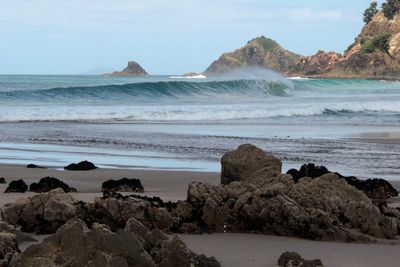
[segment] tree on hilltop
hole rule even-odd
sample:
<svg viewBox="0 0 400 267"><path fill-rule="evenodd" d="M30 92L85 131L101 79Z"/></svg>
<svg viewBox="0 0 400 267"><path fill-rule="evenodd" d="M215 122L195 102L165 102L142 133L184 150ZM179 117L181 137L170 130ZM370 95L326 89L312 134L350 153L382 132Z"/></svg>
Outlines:
<svg viewBox="0 0 400 267"><path fill-rule="evenodd" d="M382 6L382 10L386 18L390 19L389 20L393 19L396 14L400 12L400 0L387 0L387 2L383 3Z"/></svg>
<svg viewBox="0 0 400 267"><path fill-rule="evenodd" d="M378 12L378 3L376 1L372 1L370 5L365 11L363 16L363 20L365 23L369 23L372 19Z"/></svg>

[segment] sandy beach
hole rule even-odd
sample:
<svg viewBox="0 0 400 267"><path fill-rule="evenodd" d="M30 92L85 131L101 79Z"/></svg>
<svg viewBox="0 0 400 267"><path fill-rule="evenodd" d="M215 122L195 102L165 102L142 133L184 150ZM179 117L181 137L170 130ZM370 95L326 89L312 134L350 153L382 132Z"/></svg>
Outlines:
<svg viewBox="0 0 400 267"><path fill-rule="evenodd" d="M222 266L275 266L280 254L285 251L297 251L306 258L312 259L319 258L328 266L333 267L347 266L352 267L399 266L400 261L399 248L399 240L387 241L377 244L357 244L313 241L289 237L252 234L240 234L230 233L224 234L181 235L190 249L197 253L202 253L208 256L214 256L221 262ZM22 179L28 184L47 176L57 177L71 186L76 187L78 192L71 195L76 198L88 202L92 202L94 198L101 195L101 183L108 179L118 179L124 177L133 177L140 178L144 186L146 195L153 196L159 196L165 200L177 201L185 199L188 184L192 181L198 181L216 184L220 182L219 173L213 173L178 171L129 170L123 169L99 169L91 171L67 171L51 169L28 169L24 166L14 165L0 165L0 176L5 177L8 182L15 179ZM19 198L28 196L33 193L18 194L14 193L8 194L0 193L0 206ZM7 185L0 185L0 191L4 191ZM395 182L395 187L400 190L400 182ZM23 249L30 244L21 244ZM38 240L44 238L39 236Z"/></svg>

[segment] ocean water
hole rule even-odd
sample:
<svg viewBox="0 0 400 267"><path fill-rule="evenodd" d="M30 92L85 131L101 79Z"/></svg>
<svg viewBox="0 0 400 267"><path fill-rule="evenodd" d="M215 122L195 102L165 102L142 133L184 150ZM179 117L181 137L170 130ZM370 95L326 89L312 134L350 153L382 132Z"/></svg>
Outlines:
<svg viewBox="0 0 400 267"><path fill-rule="evenodd" d="M364 177L381 177L400 180L400 145L364 141L360 136L369 135L386 136L400 131L400 82L328 79L289 79L266 70L248 73L237 73L221 78L207 78L199 76L191 79L178 76L153 76L137 78L94 76L52 76L0 75L0 163L22 163L33 162L55 166L83 159L91 159L101 166L174 169L187 169L209 171L219 171L219 159L222 154L242 143L253 143L283 158L285 168L296 167L305 162L323 164L335 170Z"/></svg>

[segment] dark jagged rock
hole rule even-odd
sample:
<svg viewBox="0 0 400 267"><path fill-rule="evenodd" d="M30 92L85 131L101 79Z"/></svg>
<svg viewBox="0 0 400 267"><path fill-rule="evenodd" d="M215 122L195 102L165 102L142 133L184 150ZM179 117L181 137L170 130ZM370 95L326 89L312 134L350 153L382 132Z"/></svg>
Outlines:
<svg viewBox="0 0 400 267"><path fill-rule="evenodd" d="M56 178L52 177L47 177L40 179L39 183L32 183L29 188L29 190L33 192L40 193L48 192L54 189L59 188L63 189L65 193L73 192L77 192L77 190L76 189L69 186L63 182Z"/></svg>
<svg viewBox="0 0 400 267"><path fill-rule="evenodd" d="M330 172L326 167L322 166L316 166L315 164L311 163L309 164L305 164L301 166L300 170L292 169L290 169L287 173L287 174L291 174L296 184L301 178L305 177L316 178L321 176Z"/></svg>
<svg viewBox="0 0 400 267"><path fill-rule="evenodd" d="M33 164L29 164L25 167L28 168L35 169L33 168L41 169L45 169L45 167L40 166Z"/></svg>
<svg viewBox="0 0 400 267"><path fill-rule="evenodd" d="M150 267L163 266L167 267L171 266L194 267L218 267L221 265L213 258L208 258L203 255L197 255L190 251L182 241L176 235L171 239L159 230L150 231L143 226L139 228L131 226L133 224L137 225L137 222L128 221L125 229L113 232L105 225L99 224L95 224L89 229L83 221L74 219L69 221L58 230L55 235L48 237L40 244L34 245L28 248L22 253L14 257L9 267L54 266L102 266L106 267L121 266L132 267L137 266Z"/></svg>
<svg viewBox="0 0 400 267"><path fill-rule="evenodd" d="M353 186L359 190L363 191L369 198L374 199L386 199L398 196L398 192L390 183L383 179L373 179L361 180L353 176L344 176L338 173L336 173L339 177L345 180L349 185ZM321 176L330 172L326 167L322 166L317 166L311 163L312 164L305 164L301 166L300 170L292 169L286 173L292 175L293 179L296 183L303 177L309 177L313 179Z"/></svg>
<svg viewBox="0 0 400 267"><path fill-rule="evenodd" d="M139 193L144 191L143 185L142 185L140 180L135 178L131 179L125 178L123 178L119 180L111 180L105 181L102 185L102 192L107 192L105 191L112 192L135 192Z"/></svg>
<svg viewBox="0 0 400 267"><path fill-rule="evenodd" d="M393 197L397 197L398 193L396 189L387 181L383 179L373 179L361 180L357 178L352 176L348 177L343 176L339 174L339 177L345 179L347 183L351 185L364 192L369 198L374 199L387 199Z"/></svg>
<svg viewBox="0 0 400 267"><path fill-rule="evenodd" d="M73 163L63 168L66 170L75 171L85 171L97 169L97 167L92 163L88 161L84 161L77 163L78 164Z"/></svg>
<svg viewBox="0 0 400 267"><path fill-rule="evenodd" d="M3 177L1 177L0 180L0 184L6 184L6 179Z"/></svg>
<svg viewBox="0 0 400 267"><path fill-rule="evenodd" d="M126 68L119 72L115 72L110 75L112 76L145 76L149 74L137 63L133 61L129 61L128 64L128 66Z"/></svg>
<svg viewBox="0 0 400 267"><path fill-rule="evenodd" d="M25 193L28 189L28 187L25 182L21 179L19 180L15 180L10 182L9 185L5 191L5 193Z"/></svg>
<svg viewBox="0 0 400 267"><path fill-rule="evenodd" d="M278 265L282 267L323 267L322 261L320 259L310 260L306 260L301 257L297 252L284 252L280 257L278 260Z"/></svg>

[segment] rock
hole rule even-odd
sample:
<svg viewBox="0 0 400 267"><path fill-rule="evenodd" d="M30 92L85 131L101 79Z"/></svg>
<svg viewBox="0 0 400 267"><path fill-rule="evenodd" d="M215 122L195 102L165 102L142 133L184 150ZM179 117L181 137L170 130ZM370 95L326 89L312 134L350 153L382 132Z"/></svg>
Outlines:
<svg viewBox="0 0 400 267"><path fill-rule="evenodd" d="M75 171L86 171L96 169L98 168L92 163L88 161L84 161L77 163L78 164L73 163L63 168L66 170Z"/></svg>
<svg viewBox="0 0 400 267"><path fill-rule="evenodd" d="M3 177L1 177L0 180L0 184L6 184L6 179Z"/></svg>
<svg viewBox="0 0 400 267"><path fill-rule="evenodd" d="M41 169L45 169L45 167L40 166L33 164L29 164L25 167L28 168L32 168L32 169L36 168Z"/></svg>
<svg viewBox="0 0 400 267"><path fill-rule="evenodd" d="M140 180L138 179L132 178L134 179L122 178L124 179L116 180L109 180L103 183L102 186L102 192L110 191L111 192L144 192L144 190L143 185L142 185Z"/></svg>
<svg viewBox="0 0 400 267"><path fill-rule="evenodd" d="M30 186L29 190L32 192L41 193L48 192L54 189L59 188L63 189L65 193L72 192L77 192L77 190L76 189L69 186L63 182L56 178L50 177L46 177L41 179L38 183L32 183Z"/></svg>
<svg viewBox="0 0 400 267"><path fill-rule="evenodd" d="M8 224L6 222L0 221L0 232L4 232L14 234L18 243L27 242L31 242L38 241L30 235L21 231L19 228Z"/></svg>
<svg viewBox="0 0 400 267"><path fill-rule="evenodd" d="M301 59L300 55L291 52L283 48L274 40L262 36L251 40L243 47L233 52L223 54L208 67L204 74L208 76L223 74L236 69L246 67L262 67L280 72L285 74L290 72L290 68L296 65L297 62Z"/></svg>
<svg viewBox="0 0 400 267"><path fill-rule="evenodd" d="M110 75L112 76L145 76L149 74L137 63L133 61L129 61L128 64L128 66L126 68L119 72L115 72Z"/></svg>
<svg viewBox="0 0 400 267"><path fill-rule="evenodd" d="M280 159L266 153L260 149L250 144L246 144L238 147L238 149L227 153L222 157L221 162L222 167L221 176L221 184L228 184L234 181L256 182L264 179L267 177L275 177L281 174L282 163Z"/></svg>
<svg viewBox="0 0 400 267"><path fill-rule="evenodd" d="M7 254L11 253L12 254L16 252L19 252L17 240L15 234L4 232L0 232L0 259L4 259L5 258Z"/></svg>
<svg viewBox="0 0 400 267"><path fill-rule="evenodd" d="M186 245L176 236L171 240L160 231L149 231L142 226L138 228L130 226L138 224L134 221L130 221L130 225L125 227L125 230L119 230L113 233L106 225L94 224L90 230L83 221L77 220L70 220L58 230L55 235L48 237L40 244L34 245L26 249L16 260L11 262L10 267L53 266L77 266L132 267L136 266L151 267L155 266L210 267L220 267L219 263L213 258L208 258L203 255L197 255L187 249ZM142 235L146 232L145 236Z"/></svg>
<svg viewBox="0 0 400 267"><path fill-rule="evenodd" d="M296 184L301 178L305 177L316 178L321 176L330 172L326 167L322 166L316 166L315 164L311 163L310 164L306 164L302 165L299 171L295 169L291 169L286 173L292 175L293 179Z"/></svg>
<svg viewBox="0 0 400 267"><path fill-rule="evenodd" d="M383 179L373 179L361 180L351 176L350 177L346 177L339 174L340 177L346 180L347 183L364 192L369 198L374 199L387 199L393 197L397 197L399 193L397 191L389 182Z"/></svg>
<svg viewBox="0 0 400 267"><path fill-rule="evenodd" d="M22 253L18 263L12 266L26 267L24 266L102 266L106 267L117 266L141 266L145 267L155 266L150 256L145 252L142 244L134 236L134 235L124 231L119 231L115 233L111 232L108 228L103 225L94 225L91 231L82 221L77 220L73 220L68 222L59 229L56 234L47 238L40 244L30 246Z"/></svg>
<svg viewBox="0 0 400 267"><path fill-rule="evenodd" d="M365 194L348 184L333 173L329 173L315 179L307 178L300 179L298 183L282 183L286 180L271 179L269 184L264 184L260 187L235 181L228 185L212 185L197 183L190 184L188 192L188 202L192 205L191 217L187 218L179 227L183 227L182 232L191 230L186 226L191 224L199 226L204 230L221 232L225 231L240 232L254 232L268 234L273 233L286 236L297 236L314 240L361 241L370 241L372 237L393 239L398 231L398 219L392 216L388 216L381 212Z"/></svg>
<svg viewBox="0 0 400 267"><path fill-rule="evenodd" d="M297 252L285 252L279 257L278 261L278 265L284 267L323 267L322 261L320 259L312 260L306 260L301 257Z"/></svg>
<svg viewBox="0 0 400 267"><path fill-rule="evenodd" d="M159 229L167 232L171 232L171 228L173 227L175 220L171 213L171 207L168 206L168 203L164 203L161 199L136 196L123 196L119 194L109 194L111 195L106 195L102 198L96 198L94 204L87 206L87 209L80 213L80 218L85 221L90 222L98 222L108 224L113 230L124 227L127 221L132 218L136 219L145 226L150 229L158 228ZM87 218L87 216L92 216L92 218Z"/></svg>
<svg viewBox="0 0 400 267"><path fill-rule="evenodd" d="M19 225L24 232L36 232L40 234L54 233L60 226L70 219L75 217L77 213L77 209L75 205L78 202L60 188L58 188L47 193L43 193L32 196L31 197L18 199L15 203L7 204L1 208L1 216L4 221L12 225Z"/></svg>
<svg viewBox="0 0 400 267"><path fill-rule="evenodd" d="M28 187L25 182L21 179L19 180L15 180L10 182L9 185L5 191L5 193L25 193L28 189Z"/></svg>
<svg viewBox="0 0 400 267"><path fill-rule="evenodd" d="M390 183L385 180L381 179L373 179L361 180L355 177L351 176L347 177L340 174L336 173L340 178L344 179L347 183L364 192L369 198L374 199L386 199L398 196L398 192ZM301 166L300 170L292 169L287 172L288 174L292 175L293 179L296 183L303 177L309 177L314 179L330 172L326 167L322 166L317 166L313 164L305 164Z"/></svg>

